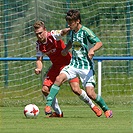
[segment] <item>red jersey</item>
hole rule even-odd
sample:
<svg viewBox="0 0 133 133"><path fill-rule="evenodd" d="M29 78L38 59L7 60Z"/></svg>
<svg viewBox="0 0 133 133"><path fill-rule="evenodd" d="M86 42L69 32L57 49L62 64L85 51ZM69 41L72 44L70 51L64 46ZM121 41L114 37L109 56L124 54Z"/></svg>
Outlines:
<svg viewBox="0 0 133 133"><path fill-rule="evenodd" d="M37 52L36 56L43 56L45 54L48 56L53 64L54 65L68 65L70 62L71 58L71 54L69 53L65 56L62 55L61 52L66 46L63 41L63 40L60 39L61 35L60 36L59 31L50 31L52 32L48 32L47 35L47 42L45 44L41 43L38 39L36 43L36 48Z"/></svg>

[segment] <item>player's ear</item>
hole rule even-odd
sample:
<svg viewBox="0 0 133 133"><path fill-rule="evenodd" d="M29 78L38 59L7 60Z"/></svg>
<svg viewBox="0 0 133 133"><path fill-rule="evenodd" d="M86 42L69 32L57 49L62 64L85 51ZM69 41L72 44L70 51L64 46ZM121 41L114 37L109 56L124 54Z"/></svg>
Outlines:
<svg viewBox="0 0 133 133"><path fill-rule="evenodd" d="M77 21L78 25L80 22L79 18Z"/></svg>

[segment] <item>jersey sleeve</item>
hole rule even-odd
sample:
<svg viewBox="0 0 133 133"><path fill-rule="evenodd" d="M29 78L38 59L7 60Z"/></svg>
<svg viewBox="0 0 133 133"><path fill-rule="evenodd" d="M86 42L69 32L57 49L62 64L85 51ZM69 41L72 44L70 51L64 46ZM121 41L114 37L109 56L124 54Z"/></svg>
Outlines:
<svg viewBox="0 0 133 133"><path fill-rule="evenodd" d="M94 33L94 32L89 29L87 31L87 37L90 43L93 44L97 44L95 43L100 42L100 40Z"/></svg>
<svg viewBox="0 0 133 133"><path fill-rule="evenodd" d="M56 41L57 39L57 41L61 39L62 38L61 34L61 30L53 30L52 29L51 34Z"/></svg>
<svg viewBox="0 0 133 133"><path fill-rule="evenodd" d="M38 57L43 56L43 54L39 49L39 45L36 41L36 57Z"/></svg>

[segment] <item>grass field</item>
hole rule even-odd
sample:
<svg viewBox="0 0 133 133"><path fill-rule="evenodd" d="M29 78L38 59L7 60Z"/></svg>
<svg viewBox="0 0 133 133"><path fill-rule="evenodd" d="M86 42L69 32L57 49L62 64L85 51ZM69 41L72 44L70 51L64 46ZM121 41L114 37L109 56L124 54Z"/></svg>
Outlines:
<svg viewBox="0 0 133 133"><path fill-rule="evenodd" d="M104 113L100 118L96 117L94 113L85 105L80 106L74 105L61 105L61 107L64 113L64 118L48 118L44 115L43 106L39 106L40 110L40 112L39 116L35 119L26 119L24 115L23 116L23 111L24 107L0 107L0 133L133 133L133 122L132 124L133 116L133 108L131 108L131 105L124 105L110 106L113 111L113 118L109 119L105 118Z"/></svg>

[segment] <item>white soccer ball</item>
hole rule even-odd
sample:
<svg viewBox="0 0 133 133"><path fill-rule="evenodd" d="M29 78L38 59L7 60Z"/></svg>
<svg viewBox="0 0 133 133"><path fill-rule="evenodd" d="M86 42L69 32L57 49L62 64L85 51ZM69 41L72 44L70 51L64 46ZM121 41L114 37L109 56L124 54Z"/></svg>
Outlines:
<svg viewBox="0 0 133 133"><path fill-rule="evenodd" d="M36 118L39 114L39 108L34 104L29 104L25 106L24 110L24 114L26 117L27 118Z"/></svg>

